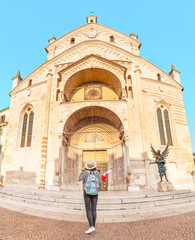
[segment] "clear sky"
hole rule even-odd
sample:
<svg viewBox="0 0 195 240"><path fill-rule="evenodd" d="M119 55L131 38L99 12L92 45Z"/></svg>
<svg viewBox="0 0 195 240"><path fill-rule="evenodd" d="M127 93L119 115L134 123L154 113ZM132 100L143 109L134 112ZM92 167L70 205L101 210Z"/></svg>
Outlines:
<svg viewBox="0 0 195 240"><path fill-rule="evenodd" d="M153 0L141 0L137 1L127 0L99 0L95 1L83 0L35 0L31 1L23 0L0 0L0 44L1 48L0 55L0 110L9 107L10 98L8 94L11 90L12 86L12 77L17 74L19 68L23 79L25 77L41 64L47 60L47 55L44 49L48 44L47 40L54 35L58 38L68 32L86 23L86 16L89 16L91 10L98 18L98 23L114 28L126 34L133 32L139 36L138 40L142 42L141 55L168 73L171 68L171 62L173 62L176 69L180 71L181 83L185 88L183 93L193 150L195 153L195 78L194 74L195 66L195 0L165 0L161 1Z"/></svg>

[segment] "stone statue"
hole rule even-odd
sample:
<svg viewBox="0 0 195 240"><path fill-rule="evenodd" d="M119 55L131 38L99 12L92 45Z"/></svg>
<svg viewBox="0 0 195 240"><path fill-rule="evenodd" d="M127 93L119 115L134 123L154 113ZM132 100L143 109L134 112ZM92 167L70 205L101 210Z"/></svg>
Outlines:
<svg viewBox="0 0 195 240"><path fill-rule="evenodd" d="M166 169L165 165L166 161L165 160L167 157L169 152L168 145L168 143L165 149L161 154L161 151L159 150L155 151L151 143L151 151L153 155L153 156L156 160L155 161L150 163L151 164L155 164L155 162L158 166L158 170L161 180L160 182L162 182L162 177L165 176L167 182L169 182L166 175Z"/></svg>

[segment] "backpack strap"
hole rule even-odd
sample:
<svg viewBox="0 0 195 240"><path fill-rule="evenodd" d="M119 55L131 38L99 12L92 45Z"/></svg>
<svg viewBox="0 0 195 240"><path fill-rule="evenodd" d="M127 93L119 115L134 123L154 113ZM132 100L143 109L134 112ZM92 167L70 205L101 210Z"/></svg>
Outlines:
<svg viewBox="0 0 195 240"><path fill-rule="evenodd" d="M87 170L88 174L88 177L86 178L89 178L89 191L91 187L91 181L90 174L91 174L89 170Z"/></svg>
<svg viewBox="0 0 195 240"><path fill-rule="evenodd" d="M96 190L97 192L97 175L96 177L97 171L95 170L93 174L95 175L95 180Z"/></svg>

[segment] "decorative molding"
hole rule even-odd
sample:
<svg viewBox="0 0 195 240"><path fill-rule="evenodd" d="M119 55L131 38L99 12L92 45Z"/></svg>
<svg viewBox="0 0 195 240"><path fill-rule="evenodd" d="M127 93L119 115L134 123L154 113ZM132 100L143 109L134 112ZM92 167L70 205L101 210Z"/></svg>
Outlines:
<svg viewBox="0 0 195 240"><path fill-rule="evenodd" d="M115 59L121 61L133 62L132 58L125 56L118 51L114 50L109 47L104 46L99 44L89 43L85 43L87 44L75 50L73 50L69 53L65 53L68 54L60 59L56 60L55 65L66 64L68 63L66 62L75 62L75 60L78 60L84 57L88 54L99 54L101 57L102 53L106 53L107 55L107 59ZM74 58L77 56L78 56L76 59Z"/></svg>
<svg viewBox="0 0 195 240"><path fill-rule="evenodd" d="M105 142L105 140L103 136L101 134L97 133L92 133L88 134L84 139L84 142L89 143L101 143Z"/></svg>
<svg viewBox="0 0 195 240"><path fill-rule="evenodd" d="M62 82L62 86L64 86L67 79L68 80L72 75L76 74L75 73L88 68L99 68L104 69L111 72L117 76L120 81L123 79L124 79L124 70L121 70L119 67L112 65L111 61L110 63L109 63L102 60L97 59L97 58L92 56L92 57L89 58L82 62L77 64L77 65L72 67L66 71L62 72L62 77L65 76L64 80Z"/></svg>
<svg viewBox="0 0 195 240"><path fill-rule="evenodd" d="M87 32L88 37L91 38L95 38L97 34L97 30L96 30L92 28L90 28Z"/></svg>

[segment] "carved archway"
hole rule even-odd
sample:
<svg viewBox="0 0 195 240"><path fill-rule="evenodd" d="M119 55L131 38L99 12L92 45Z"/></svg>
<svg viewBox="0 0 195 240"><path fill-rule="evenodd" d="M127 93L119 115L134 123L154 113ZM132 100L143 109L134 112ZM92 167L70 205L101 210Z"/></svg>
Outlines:
<svg viewBox="0 0 195 240"><path fill-rule="evenodd" d="M103 58L95 55L90 55L70 65L64 69L59 72L59 79L57 80L61 82L61 92L63 92L66 100L70 102L70 97L73 91L74 90L84 84L94 82L102 83L111 87L120 99L122 93L122 89L125 84L125 80L126 68L109 60Z"/></svg>
<svg viewBox="0 0 195 240"><path fill-rule="evenodd" d="M125 174L123 146L121 141L123 133L123 125L121 121L117 115L113 112L108 109L99 106L94 107L90 106L76 111L68 118L64 126L63 136L62 181L62 185L66 188L72 189L76 189L80 188L80 184L77 183L78 175L83 165L84 157L84 153L89 152L94 153L95 151L99 153L106 154L106 159L103 161L106 163L107 169L115 165L119 166L113 171L113 176L109 180L109 184L108 189L121 189L123 186L125 189ZM98 162L98 163L100 167L100 162Z"/></svg>

